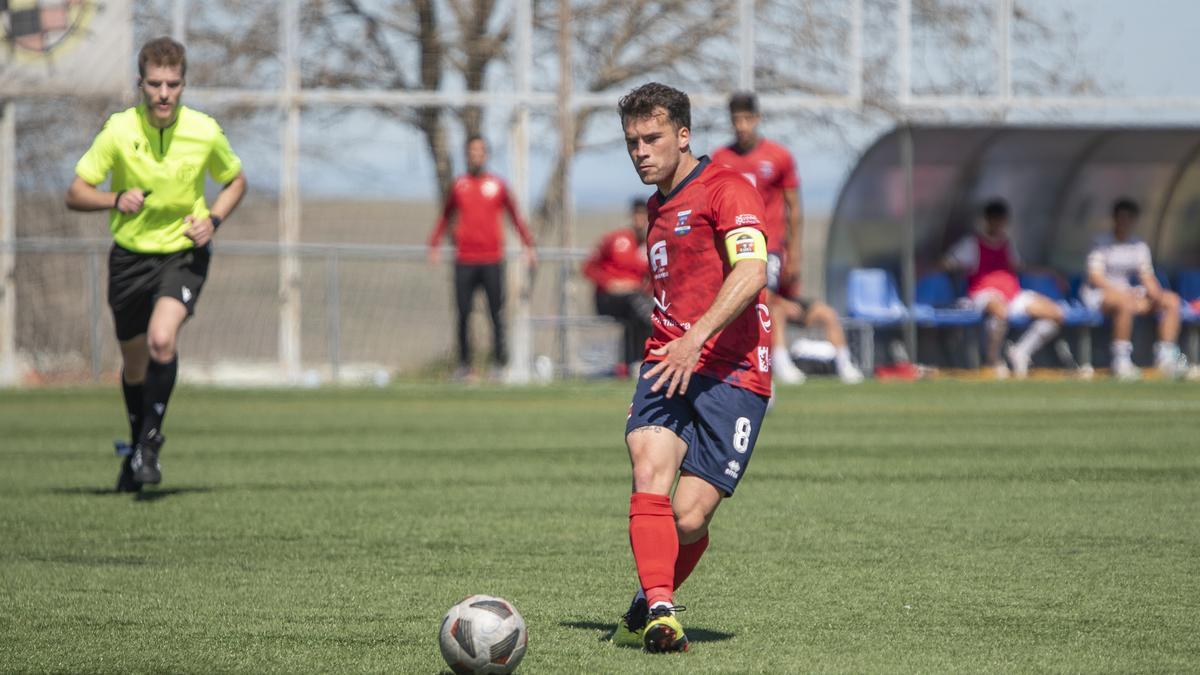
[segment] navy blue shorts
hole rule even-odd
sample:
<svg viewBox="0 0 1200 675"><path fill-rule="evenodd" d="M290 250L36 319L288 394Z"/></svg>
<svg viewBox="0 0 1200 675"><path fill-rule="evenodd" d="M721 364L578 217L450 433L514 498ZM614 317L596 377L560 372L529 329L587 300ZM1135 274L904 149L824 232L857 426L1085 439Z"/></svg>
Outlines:
<svg viewBox="0 0 1200 675"><path fill-rule="evenodd" d="M669 429L688 445L681 469L701 477L730 497L745 473L767 409L768 398L746 389L701 374L693 374L686 394L665 398L666 385L658 393L651 392L651 387L657 378L646 380L639 376L627 423L626 434L644 426L660 426ZM641 376L655 364L646 362L642 367Z"/></svg>

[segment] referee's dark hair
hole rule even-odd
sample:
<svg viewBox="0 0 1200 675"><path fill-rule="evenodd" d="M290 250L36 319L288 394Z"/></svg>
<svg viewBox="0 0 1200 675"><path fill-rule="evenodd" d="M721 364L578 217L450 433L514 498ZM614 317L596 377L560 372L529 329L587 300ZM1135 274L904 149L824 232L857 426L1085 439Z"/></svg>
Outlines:
<svg viewBox="0 0 1200 675"><path fill-rule="evenodd" d="M730 114L740 113L741 112L755 114L759 114L758 100L756 94L749 92L737 92L730 96L728 106Z"/></svg>
<svg viewBox="0 0 1200 675"><path fill-rule="evenodd" d="M985 203L983 210L984 217L988 219L1000 219L1009 217L1009 206L1005 200L998 198L993 198Z"/></svg>
<svg viewBox="0 0 1200 675"><path fill-rule="evenodd" d="M1117 216L1122 212L1126 212L1135 217L1139 216L1141 209L1137 202L1127 197L1123 197L1115 201L1112 211L1113 218Z"/></svg>

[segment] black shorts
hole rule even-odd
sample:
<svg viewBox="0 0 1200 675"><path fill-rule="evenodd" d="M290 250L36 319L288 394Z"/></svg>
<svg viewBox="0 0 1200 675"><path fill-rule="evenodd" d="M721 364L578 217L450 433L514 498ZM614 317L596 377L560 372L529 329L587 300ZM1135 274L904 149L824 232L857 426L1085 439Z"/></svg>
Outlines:
<svg viewBox="0 0 1200 675"><path fill-rule="evenodd" d="M117 340L125 341L145 333L155 304L160 297L171 297L183 303L190 317L194 312L195 306L207 276L211 255L210 246L166 254L146 254L133 252L114 244L110 252L109 265L108 301L113 314Z"/></svg>

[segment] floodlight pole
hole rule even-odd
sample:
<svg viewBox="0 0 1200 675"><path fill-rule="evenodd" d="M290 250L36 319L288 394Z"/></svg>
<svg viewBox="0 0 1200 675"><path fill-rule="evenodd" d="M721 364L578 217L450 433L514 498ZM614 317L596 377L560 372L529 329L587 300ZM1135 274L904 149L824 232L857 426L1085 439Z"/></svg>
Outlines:
<svg viewBox="0 0 1200 675"><path fill-rule="evenodd" d="M1014 11L1013 0L1000 0L998 9L996 30L998 43L997 45L999 72L998 96L1006 106L1012 97L1011 67L1011 20Z"/></svg>
<svg viewBox="0 0 1200 675"><path fill-rule="evenodd" d="M0 121L0 386L11 386L17 383L19 375L16 346L16 286L15 282L16 242L15 208L16 154L15 102L11 99L4 100L2 117Z"/></svg>
<svg viewBox="0 0 1200 675"><path fill-rule="evenodd" d="M514 74L516 89L523 101L517 104L511 131L509 147L512 153L512 180L519 210L530 221L529 158L529 139L530 107L526 99L531 92L532 50L532 0L519 0L515 3L514 22L515 53ZM532 378L534 344L531 311L534 277L534 271L522 259L515 265L519 275L510 286L518 290L512 318L512 347L506 381L512 384L527 384Z"/></svg>
<svg viewBox="0 0 1200 675"><path fill-rule="evenodd" d="M300 259L295 249L300 237L300 205L298 169L300 138L300 76L298 64L299 31L298 2L285 2L280 5L282 25L282 53L284 65L284 95L280 98L283 123L281 130L280 203L279 218L280 274L279 360L286 381L299 381L301 366L301 312Z"/></svg>
<svg viewBox="0 0 1200 675"><path fill-rule="evenodd" d="M186 43L186 36L187 0L174 0L172 7L172 38L178 42L182 43Z"/></svg>
<svg viewBox="0 0 1200 675"><path fill-rule="evenodd" d="M571 100L573 87L572 20L571 0L560 0L558 35L559 71L558 113L561 151L563 159L561 217L559 235L559 246L566 251L574 247L574 208L572 170L575 134L574 125L574 111ZM562 359L564 373L569 370L570 359L567 323L565 319L569 312L570 275L568 267L571 262L564 260L559 263L558 313L560 318L557 337L559 353Z"/></svg>
<svg viewBox="0 0 1200 675"><path fill-rule="evenodd" d="M754 0L739 0L739 4L740 50L739 88L743 91L753 91L755 87L755 73L754 69L755 59L755 9Z"/></svg>

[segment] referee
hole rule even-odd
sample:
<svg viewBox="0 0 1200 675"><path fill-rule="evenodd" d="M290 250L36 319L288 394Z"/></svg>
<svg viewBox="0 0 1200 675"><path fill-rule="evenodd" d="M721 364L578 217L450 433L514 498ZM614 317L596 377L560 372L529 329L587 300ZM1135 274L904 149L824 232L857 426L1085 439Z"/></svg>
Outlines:
<svg viewBox="0 0 1200 675"><path fill-rule="evenodd" d="M183 45L163 36L145 44L138 55L140 105L112 115L76 166L76 176L66 194L66 205L75 211L109 211L109 225L114 241L109 260L108 298L123 359L122 388L131 429L131 451L123 460L116 490L134 492L162 480L158 456L165 439L160 430L177 374L177 338L182 324L192 315L208 272L213 234L242 199L247 187L242 165L216 121L207 115L180 105L188 63ZM205 173L224 186L211 207L204 201ZM110 192L97 189L111 175Z"/></svg>

